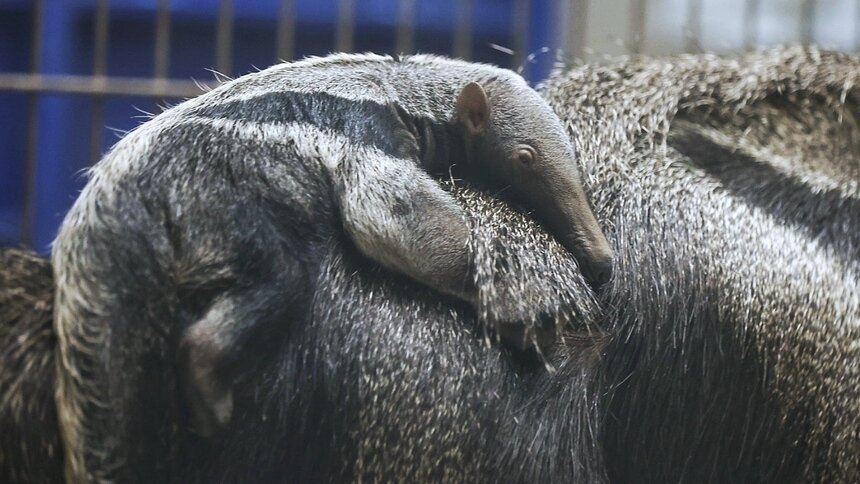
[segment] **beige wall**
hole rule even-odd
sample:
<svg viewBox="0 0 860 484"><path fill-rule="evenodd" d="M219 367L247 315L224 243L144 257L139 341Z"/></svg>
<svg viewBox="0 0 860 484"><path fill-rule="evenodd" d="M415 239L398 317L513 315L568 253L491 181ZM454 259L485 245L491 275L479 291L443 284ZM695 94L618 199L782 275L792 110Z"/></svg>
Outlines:
<svg viewBox="0 0 860 484"><path fill-rule="evenodd" d="M860 0L570 0L561 4L567 13L563 44L569 53L581 53L584 60L595 61L607 56L612 56L640 51L651 54L662 54L704 50L716 52L737 51L749 46L768 46L782 43L813 42L828 48L846 51L860 51ZM578 35L573 34L574 28L584 28ZM576 13L585 11L584 18ZM636 31L641 31L644 35L636 36Z"/></svg>

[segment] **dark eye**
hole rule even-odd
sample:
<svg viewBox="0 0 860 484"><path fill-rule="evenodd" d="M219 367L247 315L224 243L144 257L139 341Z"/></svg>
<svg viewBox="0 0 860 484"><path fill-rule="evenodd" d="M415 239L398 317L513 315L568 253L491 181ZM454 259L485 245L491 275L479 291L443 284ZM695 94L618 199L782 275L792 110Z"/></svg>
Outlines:
<svg viewBox="0 0 860 484"><path fill-rule="evenodd" d="M524 165L530 165L534 163L536 159L536 154L535 150L531 147L526 145L520 145L516 150L516 156L520 163Z"/></svg>

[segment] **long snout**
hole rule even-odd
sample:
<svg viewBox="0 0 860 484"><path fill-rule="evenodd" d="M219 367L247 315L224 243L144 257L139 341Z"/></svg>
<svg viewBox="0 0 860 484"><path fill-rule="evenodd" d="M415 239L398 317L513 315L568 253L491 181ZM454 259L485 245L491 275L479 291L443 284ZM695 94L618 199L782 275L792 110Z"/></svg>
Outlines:
<svg viewBox="0 0 860 484"><path fill-rule="evenodd" d="M537 191L526 195L534 203L540 217L563 246L573 254L588 281L595 285L600 285L610 280L612 269L612 253L609 243L601 229L593 212L575 169L571 167L572 172L554 173L536 185Z"/></svg>

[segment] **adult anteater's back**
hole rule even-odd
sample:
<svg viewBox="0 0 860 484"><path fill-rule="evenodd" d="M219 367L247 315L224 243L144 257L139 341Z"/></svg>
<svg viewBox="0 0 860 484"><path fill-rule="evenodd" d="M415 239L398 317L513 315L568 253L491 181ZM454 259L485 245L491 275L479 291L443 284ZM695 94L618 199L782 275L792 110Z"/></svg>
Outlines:
<svg viewBox="0 0 860 484"><path fill-rule="evenodd" d="M547 83L544 93L569 128L591 186L595 209L615 246L615 278L605 301L606 327L615 334L604 360L609 386L601 410L606 416L602 443L611 482L860 482L860 325L860 175L860 57L809 48L783 48L731 58L703 55L658 59L628 59L611 65L585 66L559 74Z"/></svg>
<svg viewBox="0 0 860 484"><path fill-rule="evenodd" d="M53 279L49 261L31 252L14 249L0 248L0 482L61 482L63 454L60 443L53 395L55 379L54 347L55 341L52 327Z"/></svg>

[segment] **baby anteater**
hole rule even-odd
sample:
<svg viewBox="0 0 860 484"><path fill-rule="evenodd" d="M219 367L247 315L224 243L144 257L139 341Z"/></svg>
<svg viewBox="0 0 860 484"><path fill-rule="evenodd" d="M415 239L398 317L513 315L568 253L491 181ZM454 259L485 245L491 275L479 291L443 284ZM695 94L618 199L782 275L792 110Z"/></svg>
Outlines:
<svg viewBox="0 0 860 484"><path fill-rule="evenodd" d="M592 213L579 179L573 149L561 124L543 99L514 73L494 67L428 56L398 58L370 55L335 55L276 66L238 79L164 112L128 135L91 172L89 182L62 225L52 253L57 279L56 320L60 349L59 412L68 454L67 476L74 479L147 479L122 474L128 464L149 459L144 453L129 452L132 436L158 432L137 400L153 400L152 408L163 408L163 382L144 375L164 375L173 343L180 348L179 372L194 428L205 436L231 419L233 381L251 359L247 353L306 312L310 288L319 270L319 257L333 235L344 231L361 253L394 271L472 304L499 323L506 317L481 306L470 265L468 225L459 206L428 174L445 173L452 164L463 165L467 174L511 187L576 257L585 274L598 283L609 276L611 251ZM146 371L119 374L113 369L137 367Z"/></svg>

